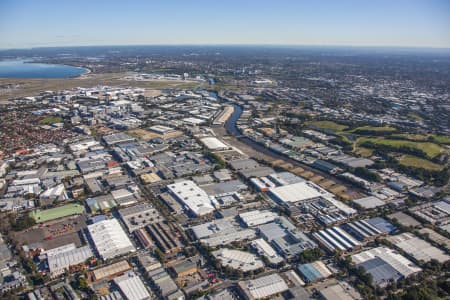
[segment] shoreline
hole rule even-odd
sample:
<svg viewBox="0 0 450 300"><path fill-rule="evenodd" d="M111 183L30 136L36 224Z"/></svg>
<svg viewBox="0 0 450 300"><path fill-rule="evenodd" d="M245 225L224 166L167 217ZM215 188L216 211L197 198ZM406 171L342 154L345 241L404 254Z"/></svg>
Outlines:
<svg viewBox="0 0 450 300"><path fill-rule="evenodd" d="M20 58L16 58L14 59L8 59L0 60L0 64L1 62L10 61L22 61L23 64L43 64L53 66L57 66L70 67L79 69L83 69L83 73L76 75L60 77L11 77L4 77L0 76L0 78L5 79L68 79L79 78L86 75L93 73L93 72L89 67L72 65L70 64L63 64L65 63L59 64L60 63L43 62L35 61L27 59Z"/></svg>

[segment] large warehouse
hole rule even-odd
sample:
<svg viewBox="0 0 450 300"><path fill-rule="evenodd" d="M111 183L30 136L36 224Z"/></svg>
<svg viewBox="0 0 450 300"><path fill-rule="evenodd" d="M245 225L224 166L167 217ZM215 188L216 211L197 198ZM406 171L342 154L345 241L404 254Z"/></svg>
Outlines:
<svg viewBox="0 0 450 300"><path fill-rule="evenodd" d="M221 141L215 137L205 137L200 139L200 141L210 150L216 151L221 150L226 150L230 148L230 147L225 144Z"/></svg>
<svg viewBox="0 0 450 300"><path fill-rule="evenodd" d="M363 267L366 271L372 275L374 283L381 287L385 286L390 282L399 280L399 279L408 277L421 271L421 268L418 267L409 260L390 248L384 247L378 247L353 255L352 254L352 259L356 266L357 267Z"/></svg>
<svg viewBox="0 0 450 300"><path fill-rule="evenodd" d="M441 263L445 263L450 257L441 250L433 246L426 241L414 235L414 234L406 232L398 235L390 236L387 238L392 244L401 249L406 253L413 257L418 261L423 261L428 262L434 259Z"/></svg>
<svg viewBox="0 0 450 300"><path fill-rule="evenodd" d="M196 216L201 216L209 214L213 212L214 208L209 197L205 191L196 185L193 181L186 180L184 181L178 182L167 186L169 191L178 201L184 205Z"/></svg>
<svg viewBox="0 0 450 300"><path fill-rule="evenodd" d="M108 219L89 225L88 229L96 248L100 256L104 259L109 259L135 251L134 247L127 235L122 228L117 220L118 219Z"/></svg>
<svg viewBox="0 0 450 300"><path fill-rule="evenodd" d="M265 299L269 297L274 295L279 294L289 289L288 285L286 283L282 277L278 274L273 274L265 276L253 280L243 281L239 281L238 285L245 299L251 300L256 299Z"/></svg>
<svg viewBox="0 0 450 300"><path fill-rule="evenodd" d="M271 188L269 191L269 195L276 201L280 203L289 203L298 202L320 197L329 194L310 182L299 182L292 184Z"/></svg>
<svg viewBox="0 0 450 300"><path fill-rule="evenodd" d="M114 281L120 289L127 299L134 300L149 300L153 298L148 291L143 282L137 275L137 274L132 271L130 271L121 276L115 278Z"/></svg>
<svg viewBox="0 0 450 300"><path fill-rule="evenodd" d="M89 246L84 246L77 249L75 243L71 243L66 245L56 248L50 250L45 253L47 256L49 270L52 277L60 275L64 273L71 266L76 265L82 263L91 257L94 257Z"/></svg>

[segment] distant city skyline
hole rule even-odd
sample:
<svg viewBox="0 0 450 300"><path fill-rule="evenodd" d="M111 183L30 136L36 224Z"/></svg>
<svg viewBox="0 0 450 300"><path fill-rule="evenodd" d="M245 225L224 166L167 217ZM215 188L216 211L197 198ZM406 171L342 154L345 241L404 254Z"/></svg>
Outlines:
<svg viewBox="0 0 450 300"><path fill-rule="evenodd" d="M0 4L0 49L64 46L137 45L210 45L232 44L247 45L304 45L327 46L371 46L445 48L450 48L450 1L442 0L393 0L293 1L286 0L272 1L267 0L187 1L176 0L168 1L145 1L139 0L127 2L111 0L89 1L85 0L73 1L60 1L2 0Z"/></svg>

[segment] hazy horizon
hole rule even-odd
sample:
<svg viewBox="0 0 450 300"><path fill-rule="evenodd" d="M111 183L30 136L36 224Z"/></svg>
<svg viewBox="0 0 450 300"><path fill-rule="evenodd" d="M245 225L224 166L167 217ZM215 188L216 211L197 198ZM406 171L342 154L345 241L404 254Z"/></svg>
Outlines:
<svg viewBox="0 0 450 300"><path fill-rule="evenodd" d="M215 2L200 0L195 3L177 0L169 1L134 1L130 3L119 1L54 1L6 0L0 2L0 49L15 49L45 47L109 46L160 45L261 45L284 46L337 46L362 47L450 48L450 2L443 0L406 0L390 1L386 0L370 1L345 0L341 1L276 1L259 0Z"/></svg>

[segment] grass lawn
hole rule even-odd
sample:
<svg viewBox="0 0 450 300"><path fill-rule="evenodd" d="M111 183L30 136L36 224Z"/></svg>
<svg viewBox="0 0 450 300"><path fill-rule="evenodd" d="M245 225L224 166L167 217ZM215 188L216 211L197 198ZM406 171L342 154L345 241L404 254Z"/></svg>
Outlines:
<svg viewBox="0 0 450 300"><path fill-rule="evenodd" d="M373 152L373 150L368 148L362 147L358 147L355 149L355 153L363 157L368 157L372 156Z"/></svg>
<svg viewBox="0 0 450 300"><path fill-rule="evenodd" d="M437 142L443 144L450 144L450 136L446 136L432 135L432 138Z"/></svg>
<svg viewBox="0 0 450 300"><path fill-rule="evenodd" d="M428 136L427 135L417 134L408 134L405 133L401 134L395 134L390 137L393 138L397 138L406 139L414 141L427 141Z"/></svg>
<svg viewBox="0 0 450 300"><path fill-rule="evenodd" d="M382 133L392 133L396 131L396 128L395 128L388 126L382 126L378 127L374 126L361 126L349 131L349 132L357 134L359 133L361 134L365 134L365 132Z"/></svg>
<svg viewBox="0 0 450 300"><path fill-rule="evenodd" d="M413 134L397 134L390 136L393 138L401 138L410 140L415 141L428 141L429 138L432 138L434 142L441 144L450 144L450 136L437 135L433 134L433 135Z"/></svg>
<svg viewBox="0 0 450 300"><path fill-rule="evenodd" d="M384 139L382 138L370 138L362 137L364 138L359 138L357 142L357 146L367 141L377 144L390 146L398 148L405 146L421 150L426 153L428 157L433 158L440 154L444 149L440 146L434 143L428 142L417 142L405 140Z"/></svg>
<svg viewBox="0 0 450 300"><path fill-rule="evenodd" d="M348 126L339 124L335 122L331 121L311 121L313 122L308 122L309 125L312 125L322 129L326 129L331 130L335 132L339 132L344 130L348 128Z"/></svg>
<svg viewBox="0 0 450 300"><path fill-rule="evenodd" d="M61 123L63 122L63 119L60 117L54 116L47 116L39 121L39 124L52 125L50 124Z"/></svg>
<svg viewBox="0 0 450 300"><path fill-rule="evenodd" d="M435 171L439 171L443 169L443 166L434 163L425 159L420 158L412 155L404 155L398 160L400 164L405 166L421 168L430 170Z"/></svg>
<svg viewBox="0 0 450 300"><path fill-rule="evenodd" d="M421 116L415 113L409 113L407 116L418 121L422 121L423 119Z"/></svg>

